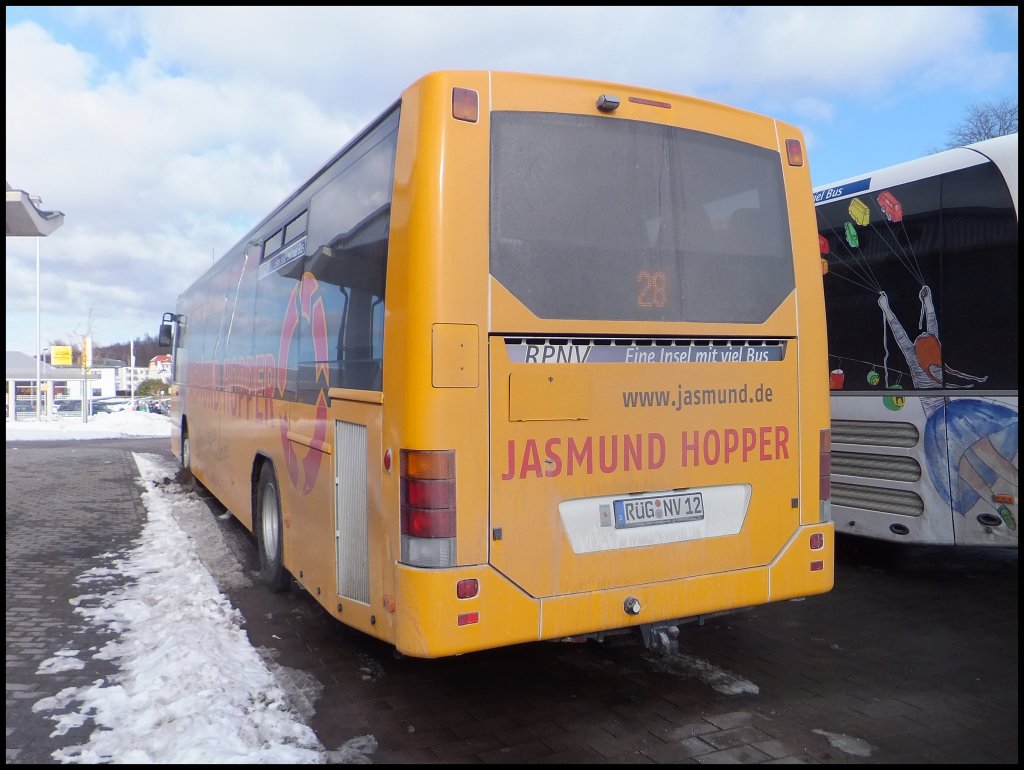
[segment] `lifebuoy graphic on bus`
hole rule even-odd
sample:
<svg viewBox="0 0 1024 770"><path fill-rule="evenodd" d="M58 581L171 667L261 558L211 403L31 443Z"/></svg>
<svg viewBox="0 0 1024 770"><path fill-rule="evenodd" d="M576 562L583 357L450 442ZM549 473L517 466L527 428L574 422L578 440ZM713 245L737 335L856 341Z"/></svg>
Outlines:
<svg viewBox="0 0 1024 770"><path fill-rule="evenodd" d="M319 386L316 402L314 430L308 447L288 439L289 421L287 416L282 416L280 429L282 445L290 482L297 489L302 481L302 494L308 494L314 488L323 458L322 448L326 439L328 425L327 392L329 385L327 326L323 299L317 295L318 283L312 273L305 272L299 284L294 287L286 307L281 335L277 371L277 389L279 398L284 395L287 384L289 353L301 320L306 320L310 326L315 366L315 384Z"/></svg>

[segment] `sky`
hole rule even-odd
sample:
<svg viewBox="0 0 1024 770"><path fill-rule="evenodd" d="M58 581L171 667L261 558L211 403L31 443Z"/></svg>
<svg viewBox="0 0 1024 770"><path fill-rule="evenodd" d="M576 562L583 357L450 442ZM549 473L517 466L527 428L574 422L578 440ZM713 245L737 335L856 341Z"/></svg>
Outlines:
<svg viewBox="0 0 1024 770"><path fill-rule="evenodd" d="M615 84L646 86L729 104L785 120L803 131L814 186L915 158L940 148L971 106L1018 98L1018 6L950 6L907 7L443 6L246 7L95 7L6 6L6 182L42 199L41 208L65 213L64 225L47 238L6 237L6 347L32 355L37 348L37 275L40 349L56 342L76 344L86 335L102 346L153 335L184 289L424 73L442 69L492 69L583 77Z"/></svg>
<svg viewBox="0 0 1024 770"><path fill-rule="evenodd" d="M32 704L34 712L53 722L52 736L61 736L81 725L90 729L87 742L55 751L52 758L64 764L370 764L379 744L372 734L357 736L336 747L324 747L309 726L322 686L311 674L275 664L272 654L253 648L244 629L244 619L221 590L252 585L225 541L205 502L175 483L176 461L153 453L133 453L147 516L140 535L126 551L88 569L73 580L82 593L71 601L84 623L110 631L110 641L100 648L83 649L54 639L52 652L38 667L36 674L43 678L65 671L83 669L91 658L114 662L119 672L86 686L62 688ZM7 441L149 437L170 437L170 417L136 411L95 414L86 424L76 417L6 424ZM672 657L644 653L646 664L668 676L697 679L724 695L759 694L759 685L707 661L682 652ZM870 746L846 735L821 732L837 749L860 756L870 756Z"/></svg>

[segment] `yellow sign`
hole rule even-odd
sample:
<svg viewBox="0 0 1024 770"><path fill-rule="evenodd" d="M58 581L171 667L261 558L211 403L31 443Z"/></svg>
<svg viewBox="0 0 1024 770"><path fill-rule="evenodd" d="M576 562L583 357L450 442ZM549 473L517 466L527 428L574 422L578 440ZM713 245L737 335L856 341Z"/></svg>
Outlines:
<svg viewBox="0 0 1024 770"><path fill-rule="evenodd" d="M71 346L51 346L51 362L53 366L72 366L72 350Z"/></svg>

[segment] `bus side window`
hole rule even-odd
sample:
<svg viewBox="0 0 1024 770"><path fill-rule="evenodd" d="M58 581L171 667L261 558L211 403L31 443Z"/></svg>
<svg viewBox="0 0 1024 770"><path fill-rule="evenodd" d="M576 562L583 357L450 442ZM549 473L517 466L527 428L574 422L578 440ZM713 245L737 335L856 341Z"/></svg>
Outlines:
<svg viewBox="0 0 1024 770"><path fill-rule="evenodd" d="M338 174L313 195L309 209L307 254L304 271L316 279L315 303L322 301L323 317L326 323L326 345L321 347L325 361L319 358L311 324L317 323L315 313L301 321L303 340L300 367L300 401L314 402L321 387L315 379L319 366L326 363L331 387L380 391L382 386L383 334L382 326L392 187L398 116L397 111L340 160Z"/></svg>

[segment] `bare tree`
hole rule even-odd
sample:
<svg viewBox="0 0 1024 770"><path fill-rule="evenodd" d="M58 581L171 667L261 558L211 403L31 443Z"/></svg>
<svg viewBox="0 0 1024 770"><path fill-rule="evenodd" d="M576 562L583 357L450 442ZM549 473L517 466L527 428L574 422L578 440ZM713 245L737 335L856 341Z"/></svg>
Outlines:
<svg viewBox="0 0 1024 770"><path fill-rule="evenodd" d="M945 149L953 148L995 137L1018 132L1018 101L1008 98L997 102L988 102L971 105L967 110L964 118L959 124L949 131Z"/></svg>

